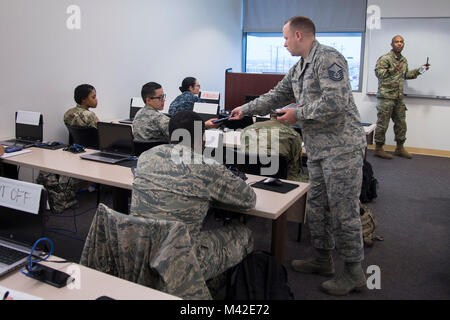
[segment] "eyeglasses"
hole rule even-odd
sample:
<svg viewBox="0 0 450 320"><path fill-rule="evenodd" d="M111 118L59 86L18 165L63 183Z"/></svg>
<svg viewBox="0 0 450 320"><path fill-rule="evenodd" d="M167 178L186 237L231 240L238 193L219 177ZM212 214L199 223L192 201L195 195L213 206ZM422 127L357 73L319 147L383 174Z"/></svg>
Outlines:
<svg viewBox="0 0 450 320"><path fill-rule="evenodd" d="M150 99L157 99L162 101L162 100L166 99L166 94L163 94L163 95L156 97L150 97Z"/></svg>

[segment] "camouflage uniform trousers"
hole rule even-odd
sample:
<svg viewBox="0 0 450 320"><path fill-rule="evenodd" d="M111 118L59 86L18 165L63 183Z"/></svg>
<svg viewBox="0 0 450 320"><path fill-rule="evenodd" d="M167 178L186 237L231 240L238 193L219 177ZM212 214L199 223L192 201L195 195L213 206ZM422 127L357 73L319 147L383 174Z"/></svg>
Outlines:
<svg viewBox="0 0 450 320"><path fill-rule="evenodd" d="M403 100L404 99L392 99L378 98L377 111L377 123L375 133L375 140L376 144L385 144L385 135L388 128L390 119L392 118L394 125L395 141L399 144L403 144L406 140L406 133L407 129L406 118L406 111L407 109Z"/></svg>
<svg viewBox="0 0 450 320"><path fill-rule="evenodd" d="M193 240L197 257L205 280L211 279L221 274L228 269L236 265L248 254L253 250L253 239L251 230L239 222L233 222L232 224L212 230L203 231Z"/></svg>
<svg viewBox="0 0 450 320"><path fill-rule="evenodd" d="M307 201L307 211L312 243L316 249L333 250L335 247L341 259L346 262L360 262L364 259L362 232L360 217L359 198L361 190L362 179L363 149L352 152L314 161L308 161L308 166L311 188L308 192Z"/></svg>

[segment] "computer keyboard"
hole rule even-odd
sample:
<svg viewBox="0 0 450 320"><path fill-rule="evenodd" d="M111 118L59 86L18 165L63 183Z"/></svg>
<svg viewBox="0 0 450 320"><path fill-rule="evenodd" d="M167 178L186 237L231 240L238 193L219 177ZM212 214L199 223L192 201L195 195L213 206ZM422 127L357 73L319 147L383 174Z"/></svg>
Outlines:
<svg viewBox="0 0 450 320"><path fill-rule="evenodd" d="M10 265L14 263L27 256L28 256L28 254L23 252L18 251L14 249L11 249L7 247L0 246L0 262L5 264Z"/></svg>

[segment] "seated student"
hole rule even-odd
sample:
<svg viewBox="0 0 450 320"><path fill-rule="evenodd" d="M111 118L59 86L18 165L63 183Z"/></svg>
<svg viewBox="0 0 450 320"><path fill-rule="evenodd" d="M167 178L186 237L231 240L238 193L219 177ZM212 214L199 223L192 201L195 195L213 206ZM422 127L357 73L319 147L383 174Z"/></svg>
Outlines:
<svg viewBox="0 0 450 320"><path fill-rule="evenodd" d="M272 144L272 135L274 130L278 130L279 153L286 158L288 164L287 173L287 179L303 182L308 181L308 175L301 173L301 161L302 139L299 133L297 132L286 123L277 120L277 113L271 113L269 121L257 122L243 129L241 133L241 150L245 152L260 150L260 145L263 146L267 146L267 150L263 147L264 152L270 154L273 147Z"/></svg>
<svg viewBox="0 0 450 320"><path fill-rule="evenodd" d="M143 142L151 140L158 140L169 141L169 136L168 125L170 118L159 111L163 110L166 96L161 85L155 82L149 82L142 87L141 96L145 104L145 106L138 111L135 116L133 122L133 133L135 141Z"/></svg>
<svg viewBox="0 0 450 320"><path fill-rule="evenodd" d="M77 105L65 112L64 117L64 123L69 126L92 127L97 127L98 119L94 112L93 112L88 109L92 108L96 108L98 103L95 88L91 85L87 84L83 84L75 87L74 98L77 104Z"/></svg>
<svg viewBox="0 0 450 320"><path fill-rule="evenodd" d="M182 86L179 88L182 94L176 97L174 101L170 105L169 110L169 114L172 116L178 112L184 110L193 110L194 103L199 101L199 96L195 96L199 94L200 87L199 83L197 79L193 77L186 77L182 82Z"/></svg>
<svg viewBox="0 0 450 320"><path fill-rule="evenodd" d="M229 268L239 263L253 249L253 238L250 230L238 221L234 221L230 224L209 231L202 230L202 224L212 203L219 203L223 206L230 206L246 210L254 207L256 200L256 196L252 188L225 167L212 159L206 160L197 150L204 148L203 136L204 132L204 125L200 117L192 111L181 111L170 119L169 130L173 139L178 139L179 129L189 135L183 137L182 142L162 145L153 148L141 154L138 162L132 189L131 214L142 216L157 214L162 215L182 221L187 225L198 260L205 279L209 280L219 275ZM194 135L194 126L196 126L196 135ZM181 151L182 156L177 158Z"/></svg>
<svg viewBox="0 0 450 320"><path fill-rule="evenodd" d="M169 142L169 128L168 126L170 118L159 111L164 110L164 104L166 96L161 85L155 82L149 82L142 87L141 94L143 100L146 105L138 111L133 121L133 130L134 140L140 142L144 142L152 140L164 140ZM218 118L208 120L205 124L206 128L216 128L221 124L213 124L212 122Z"/></svg>

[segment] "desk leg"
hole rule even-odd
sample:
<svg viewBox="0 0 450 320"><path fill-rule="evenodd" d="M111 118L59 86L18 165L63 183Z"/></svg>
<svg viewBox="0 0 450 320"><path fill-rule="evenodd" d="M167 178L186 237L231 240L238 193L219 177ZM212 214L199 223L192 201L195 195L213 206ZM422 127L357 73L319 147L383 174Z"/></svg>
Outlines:
<svg viewBox="0 0 450 320"><path fill-rule="evenodd" d="M285 253L286 239L287 212L284 212L280 217L272 222L272 237L271 252L274 257L282 264L284 264Z"/></svg>
<svg viewBox="0 0 450 320"><path fill-rule="evenodd" d="M114 210L121 213L128 214L129 214L128 209L128 200L131 191L129 190L118 188L113 188L113 210Z"/></svg>

